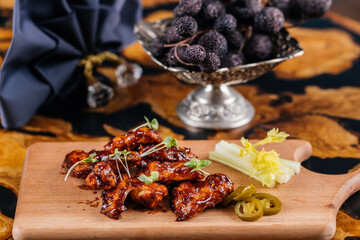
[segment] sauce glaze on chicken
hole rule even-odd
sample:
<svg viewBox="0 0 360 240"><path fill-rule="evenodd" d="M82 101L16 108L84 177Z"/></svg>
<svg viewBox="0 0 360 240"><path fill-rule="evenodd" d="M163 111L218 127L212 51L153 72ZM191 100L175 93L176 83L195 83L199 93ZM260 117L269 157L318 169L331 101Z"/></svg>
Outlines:
<svg viewBox="0 0 360 240"><path fill-rule="evenodd" d="M170 195L172 208L178 220L186 220L202 212L205 208L213 207L224 199L233 189L233 183L225 174L211 174L204 179L206 175L201 171L189 167L184 164L197 156L189 148L173 146L161 149L146 155L144 154L160 144L163 140L157 131L146 127L141 127L122 136L115 137L105 145L103 150L92 150L88 152L81 150L75 150L67 154L61 167L61 173L67 173L73 165L94 155L93 162L81 162L72 169L70 176L84 179L89 189L103 189L101 213L113 219L119 219L122 212L126 211L125 201L128 196L135 202L151 210L157 207L169 193L169 189L173 189ZM157 180L147 184L137 178L142 175L149 176L155 171L159 172ZM128 151L125 158L116 159L109 157L115 153L124 150ZM133 173L129 176L129 167Z"/></svg>

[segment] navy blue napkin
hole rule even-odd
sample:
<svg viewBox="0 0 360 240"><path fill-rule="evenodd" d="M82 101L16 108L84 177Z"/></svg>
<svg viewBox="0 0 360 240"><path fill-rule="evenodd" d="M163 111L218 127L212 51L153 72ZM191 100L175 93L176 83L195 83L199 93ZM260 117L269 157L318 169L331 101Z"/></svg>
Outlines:
<svg viewBox="0 0 360 240"><path fill-rule="evenodd" d="M0 72L0 106L1 122L4 128L16 128L22 126L36 113L38 109L58 96L74 90L80 81L85 81L80 77L78 62L87 55L105 51L118 52L122 48L135 40L133 29L134 24L141 18L141 4L139 0L16 0L14 7L13 32L13 38Z"/></svg>

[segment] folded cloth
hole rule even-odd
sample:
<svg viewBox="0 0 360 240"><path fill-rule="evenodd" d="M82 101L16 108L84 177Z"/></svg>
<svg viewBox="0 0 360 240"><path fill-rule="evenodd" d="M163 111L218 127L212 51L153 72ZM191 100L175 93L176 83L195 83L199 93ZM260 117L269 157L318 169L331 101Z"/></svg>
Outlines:
<svg viewBox="0 0 360 240"><path fill-rule="evenodd" d="M16 128L25 124L36 112L43 105L50 102L59 95L65 96L79 85L79 81L85 81L83 77L80 77L78 64L81 59L90 54L94 54L104 51L118 52L122 48L135 40L133 29L134 24L141 19L141 5L140 0L53 0L49 1L39 0L16 0L14 7L13 24L13 38L0 72L0 104L1 124L6 128Z"/></svg>

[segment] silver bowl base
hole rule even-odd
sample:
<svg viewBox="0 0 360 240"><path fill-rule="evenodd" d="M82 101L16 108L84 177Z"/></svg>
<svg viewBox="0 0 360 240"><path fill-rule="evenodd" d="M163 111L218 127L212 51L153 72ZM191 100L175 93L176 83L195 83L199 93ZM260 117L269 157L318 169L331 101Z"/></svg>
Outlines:
<svg viewBox="0 0 360 240"><path fill-rule="evenodd" d="M192 127L208 129L229 129L241 127L249 123L253 118L255 111L253 106L239 93L231 87L224 84L218 85L206 85L192 92L184 99L180 103L177 107L177 113L180 119L186 124Z"/></svg>

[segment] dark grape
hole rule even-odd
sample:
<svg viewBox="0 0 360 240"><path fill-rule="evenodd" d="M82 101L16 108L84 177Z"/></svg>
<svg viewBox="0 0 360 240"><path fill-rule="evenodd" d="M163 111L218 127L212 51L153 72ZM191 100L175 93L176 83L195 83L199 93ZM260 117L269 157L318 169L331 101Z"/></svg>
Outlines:
<svg viewBox="0 0 360 240"><path fill-rule="evenodd" d="M173 13L174 17L180 17L188 14L185 13L185 9L179 5L178 5L174 8Z"/></svg>
<svg viewBox="0 0 360 240"><path fill-rule="evenodd" d="M220 68L221 63L220 59L218 55L212 52L208 52L204 61L199 64L200 70L203 72L210 73L214 72L218 69Z"/></svg>
<svg viewBox="0 0 360 240"><path fill-rule="evenodd" d="M254 28L258 30L267 34L274 34L278 33L283 26L284 26L285 18L283 14L278 8L272 7L267 7L262 9L260 13L255 17Z"/></svg>
<svg viewBox="0 0 360 240"><path fill-rule="evenodd" d="M305 20L311 18L317 18L323 16L330 8L332 4L332 0L290 0L290 16L288 17L298 20Z"/></svg>
<svg viewBox="0 0 360 240"><path fill-rule="evenodd" d="M200 0L181 0L179 4L175 7L174 12L174 16L177 17L188 15L194 16L195 15L199 12L202 6L202 1Z"/></svg>
<svg viewBox="0 0 360 240"><path fill-rule="evenodd" d="M174 27L175 27L178 34L183 37L190 37L194 35L198 30L198 25L196 21L193 17L189 16L184 16L179 18L174 21Z"/></svg>
<svg viewBox="0 0 360 240"><path fill-rule="evenodd" d="M156 57L161 57L165 54L166 50L163 46L164 44L164 39L160 37L158 38L157 38L151 43L150 47L152 54Z"/></svg>
<svg viewBox="0 0 360 240"><path fill-rule="evenodd" d="M244 62L245 61L244 56L242 52L228 52L225 56L225 57L221 59L221 67L233 68L231 67L233 67L242 65Z"/></svg>
<svg viewBox="0 0 360 240"><path fill-rule="evenodd" d="M175 43L180 41L184 39L184 38L180 36L177 32L177 28L176 30L175 26L170 26L165 29L163 39L164 37L165 42L170 43Z"/></svg>
<svg viewBox="0 0 360 240"><path fill-rule="evenodd" d="M169 51L166 56L167 57L167 61L168 65L173 66L180 66L181 64L178 60L175 55L175 47L172 47ZM186 47L182 46L178 46L177 49L177 54L179 58L183 61L185 60L185 51Z"/></svg>
<svg viewBox="0 0 360 240"><path fill-rule="evenodd" d="M244 40L243 36L240 31L236 30L233 31L228 33L227 33L224 35L227 41L228 47L229 49L234 50L239 50L242 45L244 41Z"/></svg>
<svg viewBox="0 0 360 240"><path fill-rule="evenodd" d="M237 26L237 21L233 15L231 14L227 14L217 18L215 22L215 27L218 32L223 33L227 33L231 32L235 30Z"/></svg>
<svg viewBox="0 0 360 240"><path fill-rule="evenodd" d="M198 43L199 44L203 46L205 48L206 52L213 52L220 56L223 56L227 51L227 42L225 38L222 34L219 33L214 31L211 31L204 34L199 38Z"/></svg>
<svg viewBox="0 0 360 240"><path fill-rule="evenodd" d="M203 4L203 9L205 17L206 18L211 19L215 19L221 16L226 14L226 9L224 4L219 1L213 0L215 1L209 1Z"/></svg>
<svg viewBox="0 0 360 240"><path fill-rule="evenodd" d="M250 25L254 23L254 19L257 14L261 11L262 7L261 2L257 0L238 0L231 8L230 10L236 18L238 22L238 24L243 24Z"/></svg>
<svg viewBox="0 0 360 240"><path fill-rule="evenodd" d="M267 35L259 33L254 33L252 37L247 41L244 48L244 52L246 59L252 62L262 61L270 58L272 54L272 43L271 38Z"/></svg>
<svg viewBox="0 0 360 240"><path fill-rule="evenodd" d="M290 0L272 0L272 2L273 6L279 9L283 13L285 17L288 17L289 16Z"/></svg>
<svg viewBox="0 0 360 240"><path fill-rule="evenodd" d="M184 50L184 62L188 63L197 64L198 64L203 61L206 57L206 52L203 46L197 44L195 45L190 46Z"/></svg>
<svg viewBox="0 0 360 240"><path fill-rule="evenodd" d="M202 0L203 7L204 6L205 6L212 2L216 1L214 0Z"/></svg>
<svg viewBox="0 0 360 240"><path fill-rule="evenodd" d="M266 1L258 0L179 0L179 4L174 8L174 18L170 26L166 28L163 37L155 39L149 47L154 57L160 57L166 61L168 66L181 66L191 71L199 71L209 73L214 72L221 67L226 67L230 68L241 65L247 62L256 62L266 60L276 55L272 40L284 26L285 18L290 18L296 20L305 20L323 15L331 6L333 0L270 0ZM177 44L178 47L164 48L164 44ZM249 39L245 40L244 32Z"/></svg>

